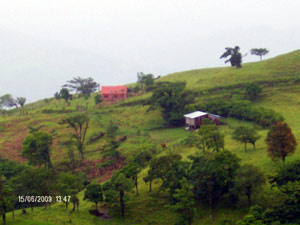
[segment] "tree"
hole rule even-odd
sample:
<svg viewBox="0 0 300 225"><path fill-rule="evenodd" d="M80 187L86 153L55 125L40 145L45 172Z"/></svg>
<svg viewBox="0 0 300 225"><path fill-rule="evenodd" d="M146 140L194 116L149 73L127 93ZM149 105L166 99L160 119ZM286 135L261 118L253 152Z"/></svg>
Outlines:
<svg viewBox="0 0 300 225"><path fill-rule="evenodd" d="M288 183L289 182L300 181L300 160L296 160L296 161L289 163L287 163L280 167L277 171L275 175L270 177L270 183L274 186L275 184L279 187Z"/></svg>
<svg viewBox="0 0 300 225"><path fill-rule="evenodd" d="M247 150L247 143L251 143L253 145L254 151L255 149L255 144L256 142L260 137L255 130L247 127L241 126L237 126L239 127L236 127L232 135L232 139L233 139L239 142L244 143L245 147L245 153Z"/></svg>
<svg viewBox="0 0 300 225"><path fill-rule="evenodd" d="M220 60L222 58L228 58L226 57L231 56L227 61L226 59L225 63L230 62L232 67L236 66L236 68L241 68L242 58L242 56L240 52L240 48L239 46L235 46L234 48L229 47L225 48L226 51L220 56Z"/></svg>
<svg viewBox="0 0 300 225"><path fill-rule="evenodd" d="M76 93L80 93L83 96L87 96L89 97L91 93L95 92L99 87L99 85L98 83L94 81L94 79L90 77L88 78L82 78L78 76L79 77L74 77L73 80L67 81L68 83L63 86L71 89L71 91L76 91Z"/></svg>
<svg viewBox="0 0 300 225"><path fill-rule="evenodd" d="M62 172L64 173L60 173L57 180L57 188L59 192L60 196L62 196L62 198L65 196L74 196L78 193L82 186L82 181L79 176L74 175L73 176L71 172ZM63 200L66 206L66 210L67 208L68 210L69 200Z"/></svg>
<svg viewBox="0 0 300 225"><path fill-rule="evenodd" d="M239 168L234 184L234 189L239 193L241 193L246 195L248 199L248 204L250 208L251 205L251 196L253 192L259 190L261 187L266 181L264 175L257 167L250 165L244 165Z"/></svg>
<svg viewBox="0 0 300 225"><path fill-rule="evenodd" d="M197 156L192 156L188 157L192 160L192 165L189 172L189 182L193 185L194 189L194 194L196 199L201 200L208 203L210 210L210 217L212 220L213 214L213 209L216 204L221 198L225 194L229 192L229 189L233 187L234 179L236 174L239 167L239 163L240 159L235 155L230 152L224 150L216 153L206 153L205 155Z"/></svg>
<svg viewBox="0 0 300 225"><path fill-rule="evenodd" d="M2 215L3 225L7 224L6 223L6 212L8 212L14 209L14 196L12 188L8 185L6 178L4 176L0 175L0 214Z"/></svg>
<svg viewBox="0 0 300 225"><path fill-rule="evenodd" d="M56 92L54 95L55 99L59 101L60 103L60 97L61 99L60 93Z"/></svg>
<svg viewBox="0 0 300 225"><path fill-rule="evenodd" d="M74 132L73 135L76 141L76 145L81 157L81 159L84 159L84 151L86 134L89 127L89 118L87 114L76 114L74 115L73 115L61 120L60 123L61 124L66 124L69 126L68 127L72 128Z"/></svg>
<svg viewBox="0 0 300 225"><path fill-rule="evenodd" d="M52 164L50 158L50 150L52 143L52 136L49 134L45 132L40 131L36 131L25 138L22 145L22 156L26 157L31 165L36 165L41 166L43 163L45 166L45 168L52 168Z"/></svg>
<svg viewBox="0 0 300 225"><path fill-rule="evenodd" d="M84 200L87 200L95 203L96 210L98 210L98 206L97 208L98 203L103 201L103 193L102 188L100 184L92 184L88 185L86 190L84 194Z"/></svg>
<svg viewBox="0 0 300 225"><path fill-rule="evenodd" d="M163 119L173 126L181 126L184 122L183 116L185 112L188 105L194 102L194 97L190 91L185 90L186 82L176 82L172 83L168 82L160 82L155 87L151 98L150 98L149 102L151 106L148 110L157 109L155 108L160 108L162 112Z"/></svg>
<svg viewBox="0 0 300 225"><path fill-rule="evenodd" d="M212 149L212 150L217 152L221 149L224 149L225 142L224 139L224 135L219 132L216 125L202 125L199 130L198 133L199 137L200 135L200 140L202 147L203 151L205 151L205 147L208 149Z"/></svg>
<svg viewBox="0 0 300 225"><path fill-rule="evenodd" d="M261 86L256 83L251 83L247 85L246 88L245 87L247 93L251 100L255 101L255 99L256 101L258 97L262 91L262 86Z"/></svg>
<svg viewBox="0 0 300 225"><path fill-rule="evenodd" d="M141 169L137 164L133 163L129 163L127 166L123 167L120 171L125 174L126 178L131 178L135 186L136 190L136 195L139 195L138 188L138 175L141 170Z"/></svg>
<svg viewBox="0 0 300 225"><path fill-rule="evenodd" d="M186 178L183 178L180 182L180 184L181 188L175 190L174 198L176 203L172 206L171 207L172 210L179 213L178 222L174 225L190 225L192 224L195 212L194 204L193 193L189 184Z"/></svg>
<svg viewBox="0 0 300 225"><path fill-rule="evenodd" d="M70 98L70 94L68 89L66 88L62 88L60 91L60 92L59 96L64 99L67 104Z"/></svg>
<svg viewBox="0 0 300 225"><path fill-rule="evenodd" d="M95 105L97 105L101 103L103 101L102 96L102 95L97 94L94 98L95 102Z"/></svg>
<svg viewBox="0 0 300 225"><path fill-rule="evenodd" d="M117 190L119 193L119 199L121 210L121 214L123 218L125 215L125 200L124 198L126 193L130 191L131 191L134 186L133 182L129 179L122 173L117 173L112 177L111 181L116 191Z"/></svg>
<svg viewBox="0 0 300 225"><path fill-rule="evenodd" d="M269 53L269 52L270 51L265 48L254 48L250 50L251 54L254 55L260 56L260 61L262 61L262 56L263 56Z"/></svg>
<svg viewBox="0 0 300 225"><path fill-rule="evenodd" d="M26 98L24 97L17 97L16 101L18 105L19 104L21 106L22 110L22 113L24 117L24 107L26 100Z"/></svg>
<svg viewBox="0 0 300 225"><path fill-rule="evenodd" d="M17 100L13 98L14 97L10 94L6 94L0 97L0 104L3 108L4 105L4 107L8 107L10 108L15 106L17 110L18 108Z"/></svg>
<svg viewBox="0 0 300 225"><path fill-rule="evenodd" d="M292 132L291 128L285 123L277 123L276 125L272 126L267 135L266 142L268 146L267 150L268 152L269 157L274 161L275 161L281 158L284 163L286 157L294 153L296 149L297 143L295 137Z"/></svg>
<svg viewBox="0 0 300 225"><path fill-rule="evenodd" d="M103 152L103 157L106 158L111 158L114 165L115 169L117 169L117 162L120 156L120 152L117 150L120 144L118 140L116 140L116 136L119 128L111 121L110 121L108 126L106 130L106 140L108 142L104 145Z"/></svg>

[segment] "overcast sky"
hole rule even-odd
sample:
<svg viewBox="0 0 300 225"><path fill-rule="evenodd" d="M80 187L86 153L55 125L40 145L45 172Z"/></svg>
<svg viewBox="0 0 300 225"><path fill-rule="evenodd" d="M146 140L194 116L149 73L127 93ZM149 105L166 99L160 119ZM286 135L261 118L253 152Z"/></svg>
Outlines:
<svg viewBox="0 0 300 225"><path fill-rule="evenodd" d="M165 75L174 72L199 68L224 66L224 60L219 59L225 47L239 45L243 54L255 47L262 47L269 48L270 52L267 58L298 49L300 42L300 0L294 0L146 0L10 0L1 2L0 13L0 96L7 93L11 93L15 96L24 96L30 101L51 97L68 80L75 76L92 77L102 85L111 85L131 83L136 81L136 73L141 71L158 75ZM249 55L242 60L248 62L257 60L260 58Z"/></svg>

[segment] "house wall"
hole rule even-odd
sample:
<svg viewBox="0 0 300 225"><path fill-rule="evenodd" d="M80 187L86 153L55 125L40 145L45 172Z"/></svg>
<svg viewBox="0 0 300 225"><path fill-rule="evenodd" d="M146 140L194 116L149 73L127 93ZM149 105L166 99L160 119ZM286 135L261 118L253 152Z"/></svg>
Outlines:
<svg viewBox="0 0 300 225"><path fill-rule="evenodd" d="M118 101L127 99L127 95L125 94L102 94L104 102L105 101Z"/></svg>

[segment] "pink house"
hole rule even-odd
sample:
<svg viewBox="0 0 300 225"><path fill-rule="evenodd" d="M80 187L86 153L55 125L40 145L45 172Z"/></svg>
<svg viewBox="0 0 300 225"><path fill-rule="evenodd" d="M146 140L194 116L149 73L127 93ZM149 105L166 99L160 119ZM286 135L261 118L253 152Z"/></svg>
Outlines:
<svg viewBox="0 0 300 225"><path fill-rule="evenodd" d="M127 99L127 87L125 86L102 86L101 91L103 99L103 101L118 101Z"/></svg>

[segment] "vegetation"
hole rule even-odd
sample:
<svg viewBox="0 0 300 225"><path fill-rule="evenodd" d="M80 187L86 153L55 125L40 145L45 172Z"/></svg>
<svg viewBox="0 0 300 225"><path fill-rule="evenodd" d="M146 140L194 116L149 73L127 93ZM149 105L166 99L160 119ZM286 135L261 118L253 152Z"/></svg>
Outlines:
<svg viewBox="0 0 300 225"><path fill-rule="evenodd" d="M0 172L8 191L4 196L72 196L68 202L55 200L51 203L19 202L18 198L14 197L6 211L7 224L131 224L227 224L299 224L299 210L298 197L299 177L297 161L300 155L297 148L291 156L286 158L285 163L273 163L266 152L268 146L264 141L270 127L283 121L283 116L291 128L297 142L300 136L298 106L300 89L298 81L300 55L298 51L257 63L243 64L243 69L217 68L188 71L162 77L154 83L153 90L160 87L164 81L173 82L187 81L184 90L188 92L188 96L194 98L194 103L188 104L184 107L187 112L199 110L221 115L221 125L215 126L208 124L199 128L199 133L185 131L183 127L175 128L164 120L161 107L147 112L149 100L153 93L145 93L131 98L121 103L95 108L95 92L88 99L78 98L76 94L67 104L54 98L24 105L25 116L20 117L20 112L15 109L1 111L0 124L0 156L8 160L0 159ZM29 165L27 160L21 156L23 139L35 132L45 132L52 135L51 156L52 168ZM60 127L57 122L79 114L78 111L85 111L89 119L86 141L94 138L94 134L102 134L103 138L95 139L91 142L84 141L84 159L82 159L74 137L75 129L68 125ZM255 142L256 151L245 152L243 146L231 138L236 128L241 126L255 130L256 134L262 137ZM92 184L101 185L103 196L99 218L95 218L95 203L84 198L87 187ZM218 152L206 146L202 136L211 131L203 131L207 125L220 133L224 142L224 150L220 147ZM263 95L259 95L259 101L251 101L242 100L249 82L263 86ZM114 158L106 156L104 151L110 140L116 141L117 145L118 159L116 165L109 161ZM191 135L190 144L180 144ZM210 221L209 208L214 219ZM122 207L126 216L122 218ZM252 207L249 209L249 198ZM151 192L148 191L151 182ZM74 206L68 208L69 203Z"/></svg>
<svg viewBox="0 0 300 225"><path fill-rule="evenodd" d="M225 48L226 51L220 56L220 60L222 58L227 58L229 55L230 57L229 59L225 61L225 63L230 62L232 67L241 68L242 58L242 56L240 52L239 53L240 48L239 46L235 46L234 48L229 47Z"/></svg>
<svg viewBox="0 0 300 225"><path fill-rule="evenodd" d="M250 50L251 54L254 55L260 56L260 61L262 61L262 56L263 56L269 53L269 52L270 51L265 48L254 48Z"/></svg>
<svg viewBox="0 0 300 225"><path fill-rule="evenodd" d="M295 137L292 133L291 128L285 123L279 123L271 127L270 131L268 133L266 140L268 147L267 149L269 157L274 161L281 159L284 163L286 157L294 153L296 149L297 143Z"/></svg>

